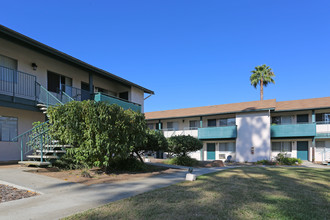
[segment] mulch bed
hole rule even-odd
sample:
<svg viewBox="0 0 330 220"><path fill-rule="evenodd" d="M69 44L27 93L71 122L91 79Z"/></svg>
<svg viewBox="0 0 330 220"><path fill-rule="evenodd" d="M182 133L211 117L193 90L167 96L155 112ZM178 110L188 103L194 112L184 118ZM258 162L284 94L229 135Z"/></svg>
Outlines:
<svg viewBox="0 0 330 220"><path fill-rule="evenodd" d="M20 189L16 188L11 186L5 185L0 184L0 203L16 200L30 197L38 195L38 193Z"/></svg>

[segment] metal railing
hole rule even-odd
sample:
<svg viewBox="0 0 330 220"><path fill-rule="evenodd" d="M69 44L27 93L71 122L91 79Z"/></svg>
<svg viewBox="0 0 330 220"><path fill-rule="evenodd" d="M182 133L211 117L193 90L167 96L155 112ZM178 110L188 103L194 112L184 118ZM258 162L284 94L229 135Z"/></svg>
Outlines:
<svg viewBox="0 0 330 220"><path fill-rule="evenodd" d="M36 95L37 99L38 102L43 104L46 105L47 109L50 106L54 106L59 104L62 105L63 103L54 95L45 88L38 83L36 83L37 93Z"/></svg>
<svg viewBox="0 0 330 220"><path fill-rule="evenodd" d="M21 157L21 161L25 160L24 159L24 156L32 151L39 149L41 154L41 162L43 162L43 151L44 147L46 144L50 144L52 142L52 138L48 131L50 127L49 120L38 125L27 131L12 139L13 141L17 141L20 143Z"/></svg>
<svg viewBox="0 0 330 220"><path fill-rule="evenodd" d="M87 100L91 98L90 93L89 91L81 89L66 85L62 84L61 86L62 90L63 91L73 99L73 100L78 101L82 101Z"/></svg>
<svg viewBox="0 0 330 220"><path fill-rule="evenodd" d="M23 98L33 100L35 100L36 96L36 76L30 74L7 68L3 66L0 66L0 94L7 95L15 97Z"/></svg>

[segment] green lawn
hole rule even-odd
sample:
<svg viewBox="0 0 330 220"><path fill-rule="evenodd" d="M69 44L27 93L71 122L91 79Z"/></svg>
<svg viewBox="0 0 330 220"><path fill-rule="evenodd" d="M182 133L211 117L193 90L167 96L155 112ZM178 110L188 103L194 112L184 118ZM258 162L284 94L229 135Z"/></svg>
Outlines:
<svg viewBox="0 0 330 220"><path fill-rule="evenodd" d="M295 219L330 219L330 169L294 168L276 168L254 167L241 168L231 169L216 173L200 176L196 182L184 182L119 201L69 217L68 219L178 219Z"/></svg>

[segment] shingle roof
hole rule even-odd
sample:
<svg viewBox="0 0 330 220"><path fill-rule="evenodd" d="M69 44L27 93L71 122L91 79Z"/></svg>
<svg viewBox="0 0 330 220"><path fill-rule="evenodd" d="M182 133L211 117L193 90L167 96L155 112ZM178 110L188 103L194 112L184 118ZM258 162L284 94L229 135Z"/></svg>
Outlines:
<svg viewBox="0 0 330 220"><path fill-rule="evenodd" d="M275 111L297 110L304 109L315 109L326 108L330 108L330 97L325 97L321 98L303 99L300 100L286 101L277 102Z"/></svg>
<svg viewBox="0 0 330 220"><path fill-rule="evenodd" d="M145 113L146 119L150 120L151 119L157 119L174 118L183 117L196 116L209 115L229 113L243 112L260 110L267 109L271 109L275 108L276 102L275 98L270 100L256 101L228 104L208 106L191 108L187 108L171 110L159 111Z"/></svg>
<svg viewBox="0 0 330 220"><path fill-rule="evenodd" d="M265 110L270 109L275 111L287 111L300 110L315 109L330 108L330 97L323 97L325 98L302 99L303 100L284 101L278 102L274 99L268 100L247 102L228 104L208 106L191 108L187 108L170 110L150 112L145 113L146 118L147 120L173 118L187 117L200 116L221 114L232 113L245 112L250 111Z"/></svg>

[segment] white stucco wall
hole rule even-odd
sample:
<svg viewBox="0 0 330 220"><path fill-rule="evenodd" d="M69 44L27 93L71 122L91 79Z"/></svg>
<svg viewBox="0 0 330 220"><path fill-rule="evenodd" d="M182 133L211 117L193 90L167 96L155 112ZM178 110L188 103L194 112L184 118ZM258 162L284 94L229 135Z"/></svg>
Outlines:
<svg viewBox="0 0 330 220"><path fill-rule="evenodd" d="M133 102L137 103L141 105L141 112L144 112L144 94L143 90L140 89L132 86L131 88L130 97L130 101Z"/></svg>
<svg viewBox="0 0 330 220"><path fill-rule="evenodd" d="M236 119L237 129L236 152L236 161L240 162L244 162L246 161L251 162L255 162L259 160L266 159L270 159L271 151L270 126L270 116L268 111L265 112L237 114ZM254 154L251 154L251 147L254 147Z"/></svg>
<svg viewBox="0 0 330 220"><path fill-rule="evenodd" d="M18 135L23 133L32 128L32 123L37 121L41 121L43 122L45 118L44 114L37 112L18 109L2 107L0 107L0 116L14 117L18 118ZM18 142L10 142L0 141L0 161L7 161L20 160L20 146Z"/></svg>

